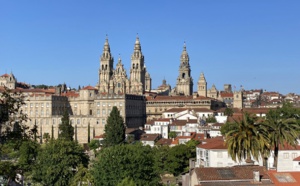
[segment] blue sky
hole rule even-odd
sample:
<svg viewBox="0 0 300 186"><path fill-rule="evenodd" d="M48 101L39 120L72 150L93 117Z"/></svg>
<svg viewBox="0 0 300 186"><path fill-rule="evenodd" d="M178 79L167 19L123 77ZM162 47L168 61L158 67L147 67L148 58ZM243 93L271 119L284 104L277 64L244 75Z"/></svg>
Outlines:
<svg viewBox="0 0 300 186"><path fill-rule="evenodd" d="M86 1L82 0L44 1L32 0L28 1L0 0L0 74L13 72L19 81L34 84L56 85L64 82L75 89L79 86L95 85L98 80L99 57L102 52L104 42L107 33L116 65L119 53L129 76L130 57L133 51L134 43L138 32L147 68L152 78L152 87L155 88L160 85L164 77L173 88L177 79L181 53L185 40L190 59L194 84L194 92L201 72L205 74L209 89L214 83L219 90L223 90L223 83L238 87L242 84L245 89L257 89L262 88L268 91L277 91L284 93L294 92L300 94L300 1L296 0L279 1L275 0L198 0L190 1L168 0L163 1L159 0L146 1L136 0L126 1L122 0L108 1L92 0Z"/></svg>

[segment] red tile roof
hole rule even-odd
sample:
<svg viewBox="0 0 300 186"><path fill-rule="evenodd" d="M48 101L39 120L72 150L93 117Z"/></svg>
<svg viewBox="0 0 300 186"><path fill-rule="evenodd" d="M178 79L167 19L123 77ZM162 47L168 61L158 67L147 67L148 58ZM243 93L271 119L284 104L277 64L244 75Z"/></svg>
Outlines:
<svg viewBox="0 0 300 186"><path fill-rule="evenodd" d="M82 88L82 90L98 90L94 87L90 86L85 86L87 87Z"/></svg>
<svg viewBox="0 0 300 186"><path fill-rule="evenodd" d="M299 186L300 184L300 172L278 172L275 170L269 170L268 173L271 179L276 186ZM280 180L277 178L281 178Z"/></svg>
<svg viewBox="0 0 300 186"><path fill-rule="evenodd" d="M216 168L209 167L199 168L195 168L194 170L200 182L202 181L206 181L231 180L242 180L246 181L253 180L253 171L259 171L261 179L270 179L270 178L267 171L265 167L261 166L235 166L231 167L220 167Z"/></svg>
<svg viewBox="0 0 300 186"><path fill-rule="evenodd" d="M226 147L224 140L219 138L209 138L212 139L211 141L207 140L209 141L205 141L207 142L203 144L199 144L197 147L199 148L206 149L227 149L227 145Z"/></svg>
<svg viewBox="0 0 300 186"><path fill-rule="evenodd" d="M9 77L9 76L6 72L6 74L1 75L1 77Z"/></svg>
<svg viewBox="0 0 300 186"><path fill-rule="evenodd" d="M159 134L145 134L141 135L140 141L154 141L159 138Z"/></svg>
<svg viewBox="0 0 300 186"><path fill-rule="evenodd" d="M156 142L156 145L168 145L168 146L172 144L173 139L168 139L162 138Z"/></svg>
<svg viewBox="0 0 300 186"><path fill-rule="evenodd" d="M294 157L293 161L300 161L300 156L299 156L295 158Z"/></svg>
<svg viewBox="0 0 300 186"><path fill-rule="evenodd" d="M228 97L233 98L233 93L225 92L221 92L220 95L222 98Z"/></svg>

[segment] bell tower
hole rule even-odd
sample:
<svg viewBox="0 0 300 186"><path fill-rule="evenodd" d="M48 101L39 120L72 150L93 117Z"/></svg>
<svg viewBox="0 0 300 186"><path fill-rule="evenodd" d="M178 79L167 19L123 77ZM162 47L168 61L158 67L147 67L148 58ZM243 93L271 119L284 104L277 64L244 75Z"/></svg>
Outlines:
<svg viewBox="0 0 300 186"><path fill-rule="evenodd" d="M131 60L130 79L130 93L135 94L143 94L144 90L145 78L145 74L144 57L141 51L141 47L139 39L139 38L137 35L134 47L134 51L132 55L131 56Z"/></svg>
<svg viewBox="0 0 300 186"><path fill-rule="evenodd" d="M189 56L186 50L186 45L184 42L184 45L180 60L179 75L177 79L176 88L176 90L177 94L182 95L192 95L193 91L193 80L191 76L191 71L189 63Z"/></svg>
<svg viewBox="0 0 300 186"><path fill-rule="evenodd" d="M108 42L108 38L106 37L102 55L101 54L100 59L99 78L99 91L102 92L109 92L109 87L110 81L112 77L113 73L113 64L114 60L111 54L110 50L110 46Z"/></svg>
<svg viewBox="0 0 300 186"><path fill-rule="evenodd" d="M198 95L201 96L207 97L207 83L205 77L203 73L201 73L198 81Z"/></svg>

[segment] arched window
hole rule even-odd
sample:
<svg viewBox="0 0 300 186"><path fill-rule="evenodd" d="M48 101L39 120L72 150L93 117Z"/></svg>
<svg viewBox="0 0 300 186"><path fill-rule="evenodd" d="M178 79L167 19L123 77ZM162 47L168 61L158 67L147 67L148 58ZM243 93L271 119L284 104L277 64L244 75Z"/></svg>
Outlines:
<svg viewBox="0 0 300 186"><path fill-rule="evenodd" d="M182 73L182 78L185 78L185 73Z"/></svg>
<svg viewBox="0 0 300 186"><path fill-rule="evenodd" d="M132 68L135 69L135 65L134 63Z"/></svg>

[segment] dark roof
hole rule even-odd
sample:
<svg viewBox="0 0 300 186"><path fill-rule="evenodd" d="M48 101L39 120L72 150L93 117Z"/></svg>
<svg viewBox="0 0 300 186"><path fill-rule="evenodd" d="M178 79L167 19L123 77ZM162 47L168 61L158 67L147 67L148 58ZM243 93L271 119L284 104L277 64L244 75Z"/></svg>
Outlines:
<svg viewBox="0 0 300 186"><path fill-rule="evenodd" d="M203 181L218 181L222 180L226 181L233 180L239 181L239 180L243 181L244 180L253 180L253 172L255 171L259 171L259 172L261 179L270 179L270 178L265 167L261 166L234 166L232 167L222 167L214 168L210 167L200 168L195 168L194 170L197 176L197 179L202 182Z"/></svg>

